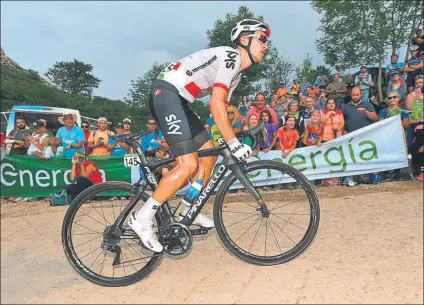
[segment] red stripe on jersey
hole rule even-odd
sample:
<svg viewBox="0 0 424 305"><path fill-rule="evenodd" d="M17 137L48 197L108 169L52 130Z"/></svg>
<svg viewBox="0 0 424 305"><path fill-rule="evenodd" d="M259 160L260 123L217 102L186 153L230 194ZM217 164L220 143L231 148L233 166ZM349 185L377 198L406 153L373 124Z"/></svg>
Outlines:
<svg viewBox="0 0 424 305"><path fill-rule="evenodd" d="M228 87L224 84L220 83L215 83L213 87L218 87L223 89L227 91L229 91Z"/></svg>
<svg viewBox="0 0 424 305"><path fill-rule="evenodd" d="M210 91L211 92L213 88L213 86L209 86L207 89L207 91Z"/></svg>
<svg viewBox="0 0 424 305"><path fill-rule="evenodd" d="M179 61L173 68L173 70L178 70L179 66L180 68L181 63Z"/></svg>
<svg viewBox="0 0 424 305"><path fill-rule="evenodd" d="M194 82L188 83L190 84L185 85L185 89L194 97L196 98L201 92L202 91Z"/></svg>

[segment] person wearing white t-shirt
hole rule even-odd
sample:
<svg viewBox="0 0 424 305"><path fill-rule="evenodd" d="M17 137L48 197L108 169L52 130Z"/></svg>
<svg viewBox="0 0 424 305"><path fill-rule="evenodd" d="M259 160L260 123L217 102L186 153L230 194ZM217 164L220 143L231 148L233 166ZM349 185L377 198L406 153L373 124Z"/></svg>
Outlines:
<svg viewBox="0 0 424 305"><path fill-rule="evenodd" d="M30 143L29 147L27 151L27 155L34 155L41 154L44 148L42 143L43 143L44 138L48 136L45 132L46 129L45 126L41 120L37 120L31 124L31 128L33 132L28 138L29 143Z"/></svg>

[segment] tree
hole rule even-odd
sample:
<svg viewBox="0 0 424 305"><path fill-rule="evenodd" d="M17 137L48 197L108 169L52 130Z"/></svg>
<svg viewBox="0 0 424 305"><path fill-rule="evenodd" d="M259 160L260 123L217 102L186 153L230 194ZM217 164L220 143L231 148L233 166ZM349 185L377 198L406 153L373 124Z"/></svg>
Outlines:
<svg viewBox="0 0 424 305"><path fill-rule="evenodd" d="M287 84L289 80L292 76L293 72L295 72L295 64L290 59L286 59L278 54L278 50L274 47L273 47L268 50L270 59L269 65L269 69L265 78L265 88L268 90L277 89L278 83L283 82Z"/></svg>
<svg viewBox="0 0 424 305"><path fill-rule="evenodd" d="M236 24L239 21L246 18L255 18L263 20L262 16L255 17L253 13L245 6L240 6L236 15L231 13L227 13L224 20L219 19L214 23L214 28L206 32L208 39L208 47L227 46L233 45L230 38L230 34L232 29ZM239 101L242 96L252 94L260 90L261 86L259 82L265 78L270 69L271 59L270 52L267 52L261 64L257 65L253 65L247 70L243 74L242 80L232 95L232 101Z"/></svg>
<svg viewBox="0 0 424 305"><path fill-rule="evenodd" d="M330 65L334 66L336 62L341 62L347 68L363 65L371 65L377 63L379 64L379 74L378 79L379 97L380 101L382 100L381 79L381 74L382 64L387 56L386 46L388 39L390 30L386 21L387 17L387 12L384 7L385 0L367 1L356 1L348 0L340 2L336 2L328 0L314 0L312 3L313 8L322 15L320 29L324 34L316 43L319 52L324 55L325 62Z"/></svg>
<svg viewBox="0 0 424 305"><path fill-rule="evenodd" d="M302 80L303 77L306 77L308 82L312 83L316 80L317 74L316 70L314 68L313 70L312 62L312 58L309 53L308 53L300 65L296 68L296 72L297 78L298 80Z"/></svg>
<svg viewBox="0 0 424 305"><path fill-rule="evenodd" d="M56 62L53 67L48 69L45 75L50 81L58 86L62 90L73 95L91 96L94 89L98 87L101 80L93 75L92 74L93 66L90 64L86 64L81 61L74 59L74 61L68 62Z"/></svg>
<svg viewBox="0 0 424 305"><path fill-rule="evenodd" d="M147 71L143 76L131 81L131 86L129 90L128 97L124 99L126 103L130 104L135 107L144 112L148 112L149 108L148 103L153 86L158 76L165 68L169 64L160 64L155 62L150 70Z"/></svg>

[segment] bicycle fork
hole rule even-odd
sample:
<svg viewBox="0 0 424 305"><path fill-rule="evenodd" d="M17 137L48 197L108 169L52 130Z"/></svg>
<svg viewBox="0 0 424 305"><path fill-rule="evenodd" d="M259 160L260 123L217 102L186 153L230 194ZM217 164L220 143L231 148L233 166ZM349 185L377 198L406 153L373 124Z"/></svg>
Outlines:
<svg viewBox="0 0 424 305"><path fill-rule="evenodd" d="M259 209L262 215L262 217L268 217L269 215L269 211L262 197L258 192L252 183L243 171L241 165L237 163L230 166L231 170L236 177L245 188L254 198L259 207Z"/></svg>

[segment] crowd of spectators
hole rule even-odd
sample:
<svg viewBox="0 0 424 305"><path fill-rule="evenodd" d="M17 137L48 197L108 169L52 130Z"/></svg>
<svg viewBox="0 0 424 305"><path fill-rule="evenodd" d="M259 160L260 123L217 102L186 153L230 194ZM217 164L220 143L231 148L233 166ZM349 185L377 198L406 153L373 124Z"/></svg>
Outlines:
<svg viewBox="0 0 424 305"><path fill-rule="evenodd" d="M345 75L340 63L336 64L332 75L326 75L320 71L314 83L309 82L306 77L293 80L289 86L283 82L274 90L259 92L253 97L243 96L237 106L227 105L228 120L235 132L257 126L260 121L264 121L267 133L259 137L256 152L262 151L279 150L284 160L296 148L315 145L319 146L336 138L397 114L401 115L408 151L412 156L412 162L418 165L416 172L419 180L423 180L422 166L424 150L423 139L423 38L422 30L417 30L412 45L409 49L410 57L405 63L399 62L398 54L393 54L384 72L388 81L386 97L383 101L377 102L376 87L366 66L361 66L357 76ZM5 138L0 139L3 148L5 143L11 144L10 155L34 155L46 160L55 155L74 160L75 153L87 156L118 156L133 152L132 148L120 141L114 139L113 135L130 134L132 122L128 117L110 127L105 117L100 117L97 122L98 128L90 131L88 122L84 121L77 127L75 114L66 113L58 119L62 126L54 136L49 130L45 120L41 118L30 124L30 129L26 128L27 124L23 118L16 118L15 127ZM153 158L164 158L172 155L154 118L149 117L139 139L143 151ZM216 146L222 145L223 139L211 116L206 121L205 128ZM402 178L398 170L388 175L384 173L373 173L371 181L378 184L383 178L387 180L398 180ZM343 183L352 186L361 181L356 178L346 177ZM328 179L324 184L329 185L341 183L335 179ZM172 165L161 170L166 172L171 169ZM245 143L250 144L246 138Z"/></svg>

